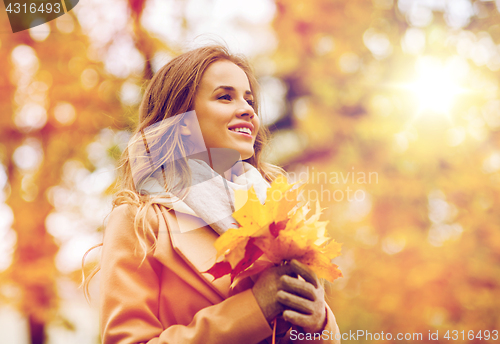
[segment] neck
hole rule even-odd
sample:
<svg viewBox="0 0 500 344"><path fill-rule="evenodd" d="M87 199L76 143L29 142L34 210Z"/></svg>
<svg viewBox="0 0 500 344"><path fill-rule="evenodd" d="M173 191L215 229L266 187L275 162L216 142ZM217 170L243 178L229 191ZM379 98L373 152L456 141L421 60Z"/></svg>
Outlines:
<svg viewBox="0 0 500 344"><path fill-rule="evenodd" d="M201 160L207 163L215 172L229 180L231 180L231 168L239 161L241 161L241 156L236 150L227 148L208 148L207 151L202 152L198 153L188 156L189 159L194 159ZM237 173L244 173L243 169L242 164L237 164L237 168L243 171L234 171Z"/></svg>

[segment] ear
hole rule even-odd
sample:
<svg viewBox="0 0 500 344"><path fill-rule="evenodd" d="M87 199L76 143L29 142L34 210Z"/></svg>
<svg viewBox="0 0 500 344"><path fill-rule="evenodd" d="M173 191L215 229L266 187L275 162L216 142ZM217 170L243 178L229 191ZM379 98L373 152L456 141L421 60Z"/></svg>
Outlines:
<svg viewBox="0 0 500 344"><path fill-rule="evenodd" d="M183 136L189 137L192 134L190 128L190 119L186 117L185 117L181 120L180 125L180 134Z"/></svg>

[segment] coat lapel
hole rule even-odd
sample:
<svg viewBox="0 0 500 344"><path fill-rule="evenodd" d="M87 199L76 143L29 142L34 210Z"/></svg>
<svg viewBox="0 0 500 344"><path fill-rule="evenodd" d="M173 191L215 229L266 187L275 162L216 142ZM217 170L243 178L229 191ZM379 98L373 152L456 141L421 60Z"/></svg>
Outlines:
<svg viewBox="0 0 500 344"><path fill-rule="evenodd" d="M231 284L229 274L214 281L213 276L204 272L212 267L216 260L216 250L214 246L214 242L219 236L214 230L198 217L178 212L170 211L164 207L160 207L164 219L166 223L172 246L176 252L189 266L198 275L214 290L224 299L228 297L229 289Z"/></svg>

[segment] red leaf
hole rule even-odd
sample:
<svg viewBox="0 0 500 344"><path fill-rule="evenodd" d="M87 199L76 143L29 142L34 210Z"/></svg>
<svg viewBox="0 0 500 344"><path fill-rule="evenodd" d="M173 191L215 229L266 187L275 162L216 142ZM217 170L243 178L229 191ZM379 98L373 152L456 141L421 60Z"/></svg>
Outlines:
<svg viewBox="0 0 500 344"><path fill-rule="evenodd" d="M219 262L213 265L209 270L208 270L204 272L210 274L215 278L213 279L217 279L227 274L231 273L232 269L230 263L225 261L221 262Z"/></svg>
<svg viewBox="0 0 500 344"><path fill-rule="evenodd" d="M255 238L251 237L248 241L245 247L245 255L243 259L236 265L234 269L231 273L231 282L233 281L234 277L252 265L263 253L261 249L254 244Z"/></svg>
<svg viewBox="0 0 500 344"><path fill-rule="evenodd" d="M276 238L281 230L285 229L288 219L286 220L284 220L277 223L274 222L270 224L269 229L270 229L270 233Z"/></svg>

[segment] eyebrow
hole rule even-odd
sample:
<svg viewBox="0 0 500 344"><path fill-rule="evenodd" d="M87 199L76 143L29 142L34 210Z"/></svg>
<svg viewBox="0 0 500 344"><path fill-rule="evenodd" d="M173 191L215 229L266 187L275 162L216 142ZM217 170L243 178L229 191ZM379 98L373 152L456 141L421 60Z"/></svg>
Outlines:
<svg viewBox="0 0 500 344"><path fill-rule="evenodd" d="M217 90L221 89L225 89L223 90L235 92L237 90L232 86L221 85L221 86L216 87L213 92L214 94ZM252 92L248 90L246 90L245 93L245 95L251 95L253 96Z"/></svg>

